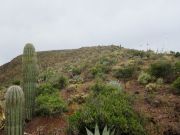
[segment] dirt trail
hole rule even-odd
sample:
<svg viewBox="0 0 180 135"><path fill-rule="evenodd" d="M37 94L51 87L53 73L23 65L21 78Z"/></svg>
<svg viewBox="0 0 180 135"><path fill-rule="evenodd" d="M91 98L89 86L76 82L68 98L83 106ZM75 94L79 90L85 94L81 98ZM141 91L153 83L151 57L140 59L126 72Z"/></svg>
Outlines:
<svg viewBox="0 0 180 135"><path fill-rule="evenodd" d="M56 135L66 135L65 132L67 126L66 117L64 116L57 116L55 117L39 117L35 118L30 122L26 125L26 129L25 132L30 134L33 135L51 135L56 133Z"/></svg>

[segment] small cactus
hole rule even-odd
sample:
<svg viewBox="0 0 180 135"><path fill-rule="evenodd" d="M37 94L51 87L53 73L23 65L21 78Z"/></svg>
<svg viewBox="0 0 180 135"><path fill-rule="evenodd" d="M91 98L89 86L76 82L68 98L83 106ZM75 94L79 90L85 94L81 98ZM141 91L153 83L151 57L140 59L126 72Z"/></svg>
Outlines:
<svg viewBox="0 0 180 135"><path fill-rule="evenodd" d="M22 90L19 86L11 86L7 91L5 97L5 116L6 120L5 125L5 129L6 135L23 135L24 133L24 94Z"/></svg>
<svg viewBox="0 0 180 135"><path fill-rule="evenodd" d="M94 134L86 128L87 134L88 135L100 135L100 132L98 126L96 125L95 129L95 133ZM106 126L103 131L102 134L103 135L114 135L114 130L111 134L110 132L107 128L107 126Z"/></svg>
<svg viewBox="0 0 180 135"><path fill-rule="evenodd" d="M25 45L24 50L23 56L22 58L23 76L23 89L25 96L25 112L26 112L25 116L26 120L31 120L34 112L35 96L37 94L35 94L37 82L37 57L34 46L31 44L29 43Z"/></svg>

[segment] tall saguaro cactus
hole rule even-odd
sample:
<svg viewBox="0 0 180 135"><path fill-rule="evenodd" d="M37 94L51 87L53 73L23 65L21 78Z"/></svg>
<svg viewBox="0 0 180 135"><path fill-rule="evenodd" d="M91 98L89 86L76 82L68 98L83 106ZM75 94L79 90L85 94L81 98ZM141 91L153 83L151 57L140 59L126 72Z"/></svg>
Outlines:
<svg viewBox="0 0 180 135"><path fill-rule="evenodd" d="M22 59L23 75L23 89L25 96L25 116L26 120L31 120L33 115L34 109L35 100L35 96L37 81L37 57L34 46L31 44L29 43L25 45Z"/></svg>
<svg viewBox="0 0 180 135"><path fill-rule="evenodd" d="M6 118L5 129L6 135L24 135L24 94L22 90L19 86L11 86L7 91L5 97L5 114Z"/></svg>

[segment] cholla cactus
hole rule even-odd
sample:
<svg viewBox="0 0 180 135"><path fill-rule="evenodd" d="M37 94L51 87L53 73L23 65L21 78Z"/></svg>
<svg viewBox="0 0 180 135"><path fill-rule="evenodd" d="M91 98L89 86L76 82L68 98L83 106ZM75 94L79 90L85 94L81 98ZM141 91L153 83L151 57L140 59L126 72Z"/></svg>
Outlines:
<svg viewBox="0 0 180 135"><path fill-rule="evenodd" d="M29 43L25 45L24 50L22 62L23 72L23 89L25 96L25 116L26 120L31 120L33 115L34 110L35 98L35 94L37 82L37 57L34 46L31 44Z"/></svg>
<svg viewBox="0 0 180 135"><path fill-rule="evenodd" d="M6 120L5 125L5 129L6 135L23 135L24 133L23 126L24 128L24 94L22 90L19 86L11 86L7 91L5 97L5 116Z"/></svg>
<svg viewBox="0 0 180 135"><path fill-rule="evenodd" d="M95 133L94 134L90 131L87 129L86 128L87 134L88 135L100 135L99 129L97 125L96 125L95 129ZM106 126L103 131L102 135L114 135L114 132L110 133L110 132L107 128L107 126Z"/></svg>

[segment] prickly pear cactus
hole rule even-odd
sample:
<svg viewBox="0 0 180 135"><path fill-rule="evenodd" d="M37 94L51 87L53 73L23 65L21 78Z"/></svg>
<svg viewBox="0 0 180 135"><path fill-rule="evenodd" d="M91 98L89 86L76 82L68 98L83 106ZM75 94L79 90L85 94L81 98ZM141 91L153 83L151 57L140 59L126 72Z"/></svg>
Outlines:
<svg viewBox="0 0 180 135"><path fill-rule="evenodd" d="M25 116L26 120L31 120L33 115L34 110L35 98L36 87L37 79L37 57L34 46L31 44L29 43L25 45L22 59L23 75L23 89L25 96Z"/></svg>
<svg viewBox="0 0 180 135"><path fill-rule="evenodd" d="M11 86L7 91L5 97L5 116L6 120L5 125L5 131L6 135L23 135L24 133L24 94L22 90L19 86Z"/></svg>

